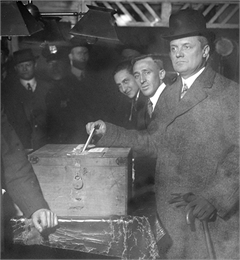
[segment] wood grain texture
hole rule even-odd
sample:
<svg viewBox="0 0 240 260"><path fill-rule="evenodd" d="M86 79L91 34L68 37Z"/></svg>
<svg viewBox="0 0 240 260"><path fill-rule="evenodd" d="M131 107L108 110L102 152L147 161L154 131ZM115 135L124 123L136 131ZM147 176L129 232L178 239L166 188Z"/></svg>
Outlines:
<svg viewBox="0 0 240 260"><path fill-rule="evenodd" d="M72 153L73 149L78 145L50 145L48 144L37 151L33 152L29 157L42 189L43 194L51 209L59 216L99 216L122 215L127 215L128 211L127 203L131 195L131 150L128 148L105 148L100 152L96 152Z"/></svg>

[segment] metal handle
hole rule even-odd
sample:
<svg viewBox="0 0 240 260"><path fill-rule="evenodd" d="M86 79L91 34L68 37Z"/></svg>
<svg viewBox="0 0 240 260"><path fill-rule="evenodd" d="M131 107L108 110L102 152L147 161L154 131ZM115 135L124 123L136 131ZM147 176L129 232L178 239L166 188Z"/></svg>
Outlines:
<svg viewBox="0 0 240 260"><path fill-rule="evenodd" d="M76 180L73 184L74 189L78 190L82 189L84 184L83 183L82 177L78 176L75 176L75 180Z"/></svg>
<svg viewBox="0 0 240 260"><path fill-rule="evenodd" d="M216 259L216 257L212 241L211 239L209 230L208 226L208 222L205 220L206 221L202 221L203 228L204 232L205 240L208 252L209 258L210 259Z"/></svg>

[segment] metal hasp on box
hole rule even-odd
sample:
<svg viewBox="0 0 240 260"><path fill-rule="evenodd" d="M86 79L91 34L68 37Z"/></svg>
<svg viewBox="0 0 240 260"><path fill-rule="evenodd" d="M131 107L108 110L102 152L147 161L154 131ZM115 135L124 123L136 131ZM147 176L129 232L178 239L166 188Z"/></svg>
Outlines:
<svg viewBox="0 0 240 260"><path fill-rule="evenodd" d="M99 216L128 215L128 202L131 196L132 180L132 157L130 148L99 148L101 147L91 149L85 152L78 152L77 145L71 144L48 144L28 155L40 184L43 194L51 209L54 212L59 216L65 216L69 217L74 216Z"/></svg>

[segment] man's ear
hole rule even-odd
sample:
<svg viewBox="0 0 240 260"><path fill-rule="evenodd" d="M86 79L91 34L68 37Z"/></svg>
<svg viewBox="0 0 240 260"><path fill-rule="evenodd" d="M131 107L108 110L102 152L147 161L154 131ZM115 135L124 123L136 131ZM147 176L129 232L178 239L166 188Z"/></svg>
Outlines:
<svg viewBox="0 0 240 260"><path fill-rule="evenodd" d="M165 78L166 72L164 69L161 69L159 72L159 78L162 80Z"/></svg>
<svg viewBox="0 0 240 260"><path fill-rule="evenodd" d="M203 49L203 57L207 59L208 59L209 55L210 49L209 45L205 45Z"/></svg>
<svg viewBox="0 0 240 260"><path fill-rule="evenodd" d="M73 57L72 53L69 53L68 55L71 66L72 66L72 65L73 61L72 63Z"/></svg>

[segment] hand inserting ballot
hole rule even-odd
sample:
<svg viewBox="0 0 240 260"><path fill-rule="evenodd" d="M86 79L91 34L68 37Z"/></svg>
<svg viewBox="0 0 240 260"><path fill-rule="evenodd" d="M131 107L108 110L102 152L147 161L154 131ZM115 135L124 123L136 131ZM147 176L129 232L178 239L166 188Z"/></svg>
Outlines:
<svg viewBox="0 0 240 260"><path fill-rule="evenodd" d="M106 130L106 124L101 120L100 120L93 122L89 122L86 126L86 130L89 135L94 128L95 128L94 136L95 135L99 136L97 137L101 137L105 134Z"/></svg>

